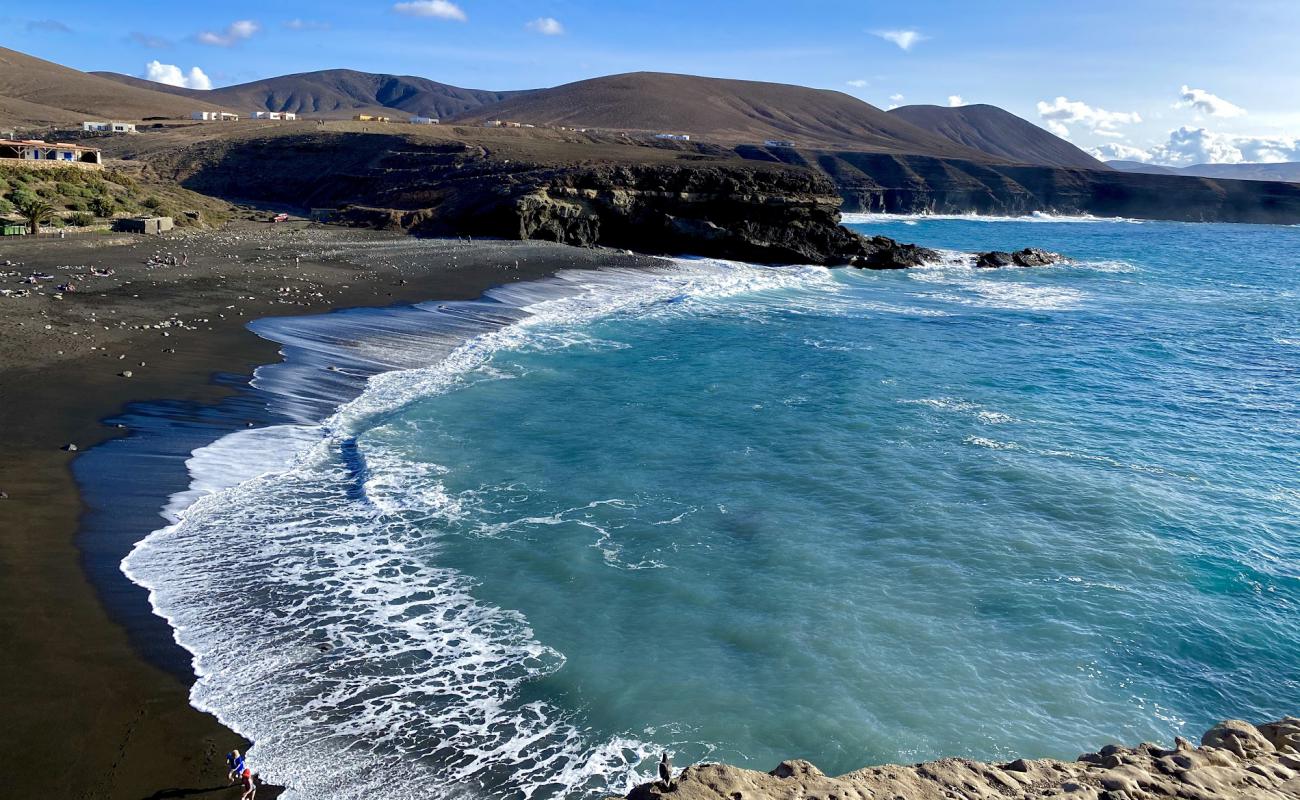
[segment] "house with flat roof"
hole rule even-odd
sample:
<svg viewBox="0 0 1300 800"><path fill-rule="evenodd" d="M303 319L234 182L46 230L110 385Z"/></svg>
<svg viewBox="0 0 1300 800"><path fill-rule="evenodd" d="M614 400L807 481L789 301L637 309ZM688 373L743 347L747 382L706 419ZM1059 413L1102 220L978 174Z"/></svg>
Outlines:
<svg viewBox="0 0 1300 800"><path fill-rule="evenodd" d="M411 116L409 119L410 124L429 125L439 124L439 119L423 116Z"/></svg>
<svg viewBox="0 0 1300 800"><path fill-rule="evenodd" d="M64 165L71 166L98 168L102 166L102 158L100 149L69 143L53 143L36 140L11 140L0 140L0 164L13 163L36 167Z"/></svg>
<svg viewBox="0 0 1300 800"><path fill-rule="evenodd" d="M387 123L391 122L391 118L386 116L382 116L366 114L358 114L353 117L354 121Z"/></svg>
<svg viewBox="0 0 1300 800"><path fill-rule="evenodd" d="M82 132L123 133L137 133L137 127L134 123L130 123L117 121L83 121L82 128Z"/></svg>

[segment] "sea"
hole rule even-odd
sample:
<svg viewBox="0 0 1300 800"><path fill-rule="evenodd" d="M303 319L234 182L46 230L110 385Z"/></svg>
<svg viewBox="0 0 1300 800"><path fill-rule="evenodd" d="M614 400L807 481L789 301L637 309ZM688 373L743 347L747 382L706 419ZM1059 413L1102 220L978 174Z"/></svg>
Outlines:
<svg viewBox="0 0 1300 800"><path fill-rule="evenodd" d="M152 522L137 530L121 568L193 661L192 702L251 740L250 765L293 798L597 798L649 780L663 751L679 766L708 760L768 771L785 759L806 758L828 773L939 758L1075 757L1110 742L1170 742L1230 717L1262 722L1300 709L1300 228L1056 218L855 216L850 227L940 249L941 264L886 273L671 257L654 269L577 271L493 290L480 299L257 321L254 332L281 344L285 361L258 369L239 414L259 405L260 422L222 428L220 438L186 441L186 478ZM1063 252L1069 264L1033 269L976 270L971 253L1028 246Z"/></svg>

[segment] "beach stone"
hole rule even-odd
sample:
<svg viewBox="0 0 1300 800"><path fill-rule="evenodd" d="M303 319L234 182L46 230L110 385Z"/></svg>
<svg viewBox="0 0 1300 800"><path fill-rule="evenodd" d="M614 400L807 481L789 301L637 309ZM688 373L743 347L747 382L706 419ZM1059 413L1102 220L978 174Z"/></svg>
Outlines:
<svg viewBox="0 0 1300 800"><path fill-rule="evenodd" d="M1300 753L1300 718L1289 716L1277 721L1260 725L1258 729L1262 736L1266 739L1280 752Z"/></svg>
<svg viewBox="0 0 1300 800"><path fill-rule="evenodd" d="M119 372L120 377L127 378L132 378L134 373L130 370L126 370L120 373Z"/></svg>
<svg viewBox="0 0 1300 800"><path fill-rule="evenodd" d="M1246 759L1273 752L1275 748L1271 742L1263 736L1259 730L1249 723L1241 720L1226 720L1213 727L1203 735L1201 742L1203 746L1213 747L1230 752L1242 759Z"/></svg>
<svg viewBox="0 0 1300 800"><path fill-rule="evenodd" d="M63 446L62 449L69 452L74 452L78 451L78 445L70 443Z"/></svg>

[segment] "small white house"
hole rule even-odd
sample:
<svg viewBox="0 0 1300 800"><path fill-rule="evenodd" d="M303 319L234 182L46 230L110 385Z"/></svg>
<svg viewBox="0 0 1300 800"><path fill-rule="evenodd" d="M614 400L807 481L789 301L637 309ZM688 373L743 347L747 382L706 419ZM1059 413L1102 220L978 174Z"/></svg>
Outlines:
<svg viewBox="0 0 1300 800"><path fill-rule="evenodd" d="M289 121L293 121L297 119L296 113L292 112L281 112L281 119Z"/></svg>
<svg viewBox="0 0 1300 800"><path fill-rule="evenodd" d="M279 112L260 111L255 111L250 114L250 119L261 120L278 120L282 117Z"/></svg>
<svg viewBox="0 0 1300 800"><path fill-rule="evenodd" d="M764 140L764 146L770 147L791 148L795 146L794 142L786 140Z"/></svg>
<svg viewBox="0 0 1300 800"><path fill-rule="evenodd" d="M654 136L654 138L663 140L684 141L690 141L690 136L686 134L659 133Z"/></svg>
<svg viewBox="0 0 1300 800"><path fill-rule="evenodd" d="M197 121L215 121L220 119L220 112L212 111L195 111L191 113L190 118Z"/></svg>
<svg viewBox="0 0 1300 800"><path fill-rule="evenodd" d="M411 116L409 119L410 124L425 125L430 125L439 124L439 120L440 119L422 116Z"/></svg>
<svg viewBox="0 0 1300 800"><path fill-rule="evenodd" d="M138 132L135 124L115 121L108 122L104 121L84 121L82 129L85 132L120 133L136 133Z"/></svg>
<svg viewBox="0 0 1300 800"><path fill-rule="evenodd" d="M235 113L227 112L220 112L219 121L238 121L240 118L239 114Z"/></svg>

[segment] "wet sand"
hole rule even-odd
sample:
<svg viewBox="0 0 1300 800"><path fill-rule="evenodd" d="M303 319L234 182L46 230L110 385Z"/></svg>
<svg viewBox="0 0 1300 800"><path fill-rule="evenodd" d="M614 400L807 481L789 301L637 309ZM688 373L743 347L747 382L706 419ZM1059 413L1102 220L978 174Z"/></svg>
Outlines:
<svg viewBox="0 0 1300 800"><path fill-rule="evenodd" d="M0 491L0 627L0 684L6 687L8 722L0 730L0 747L13 767L5 777L5 796L40 798L153 798L228 795L222 755L243 741L211 717L188 706L188 680L142 654L86 576L84 554L75 541L84 506L69 466L79 452L122 432L100 422L131 402L161 398L213 403L233 390L212 381L214 373L249 374L255 366L277 360L276 347L246 331L243 324L260 317L438 299L471 299L494 285L543 277L560 269L651 265L657 260L606 250L585 250L538 242L473 242L411 239L400 235L289 223L280 225L242 222L223 232L183 233L163 238L103 236L62 240L0 239L0 289L34 291L28 297L0 297ZM55 285L71 280L78 290L55 300ZM18 282L33 271L56 276L33 285ZM114 270L110 277L90 277L91 267Z"/></svg>

